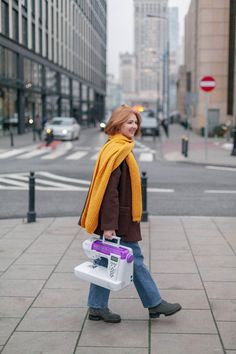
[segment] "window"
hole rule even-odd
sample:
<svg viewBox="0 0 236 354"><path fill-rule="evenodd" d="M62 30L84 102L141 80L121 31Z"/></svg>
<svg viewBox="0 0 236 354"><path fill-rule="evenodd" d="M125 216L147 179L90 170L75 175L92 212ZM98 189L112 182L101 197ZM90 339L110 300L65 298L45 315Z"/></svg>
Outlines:
<svg viewBox="0 0 236 354"><path fill-rule="evenodd" d="M32 48L35 52L35 25L36 24L32 23Z"/></svg>
<svg viewBox="0 0 236 354"><path fill-rule="evenodd" d="M31 0L31 10L34 17L35 14L35 0Z"/></svg>
<svg viewBox="0 0 236 354"><path fill-rule="evenodd" d="M27 17L26 19L23 15L22 20L22 44L26 46L27 46L28 42L28 38L27 25Z"/></svg>
<svg viewBox="0 0 236 354"><path fill-rule="evenodd" d="M43 46L42 41L42 29L39 29L39 52L42 56L42 50Z"/></svg>
<svg viewBox="0 0 236 354"><path fill-rule="evenodd" d="M12 19L12 29L13 39L16 41L20 40L19 39L18 22L18 12L14 9L13 8Z"/></svg>
<svg viewBox="0 0 236 354"><path fill-rule="evenodd" d="M0 77L15 80L17 77L17 57L16 53L12 52L12 51L0 46Z"/></svg>
<svg viewBox="0 0 236 354"><path fill-rule="evenodd" d="M7 36L9 36L9 8L8 4L3 1L2 2L1 6L2 6L1 10L2 16L1 15L2 19L1 17L2 25L2 33Z"/></svg>

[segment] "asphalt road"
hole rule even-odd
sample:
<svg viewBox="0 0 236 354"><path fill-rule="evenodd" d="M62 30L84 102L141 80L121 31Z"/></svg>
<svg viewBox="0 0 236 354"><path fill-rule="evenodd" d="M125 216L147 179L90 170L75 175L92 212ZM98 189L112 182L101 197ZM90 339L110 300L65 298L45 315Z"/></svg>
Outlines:
<svg viewBox="0 0 236 354"><path fill-rule="evenodd" d="M79 216L83 206L98 150L106 140L106 136L96 128L92 128L83 131L79 141L60 144L55 151L40 151L36 145L27 146L27 150L1 159L1 155L8 151L0 151L0 218L17 217L25 217L28 209L28 177L29 171L35 171L37 184L36 197L36 212L38 217L51 216ZM153 140L150 136L136 142L135 154L141 171L146 171L148 178L148 212L152 215L230 216L236 216L236 193L235 172L224 170L213 170L203 166L172 162L168 162L163 159L161 142L159 138Z"/></svg>

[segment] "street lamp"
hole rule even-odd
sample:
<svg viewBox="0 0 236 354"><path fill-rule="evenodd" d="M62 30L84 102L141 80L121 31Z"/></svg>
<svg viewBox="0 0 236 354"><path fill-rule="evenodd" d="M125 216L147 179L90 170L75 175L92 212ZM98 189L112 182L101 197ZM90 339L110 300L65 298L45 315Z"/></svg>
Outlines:
<svg viewBox="0 0 236 354"><path fill-rule="evenodd" d="M164 16L159 15L147 14L146 16L150 18L155 18L165 20L167 25L167 38L166 49L163 54L163 62L164 66L163 71L163 99L162 97L163 103L162 101L163 113L164 115L167 119L167 125L169 125L169 62L170 56L169 43L169 18Z"/></svg>

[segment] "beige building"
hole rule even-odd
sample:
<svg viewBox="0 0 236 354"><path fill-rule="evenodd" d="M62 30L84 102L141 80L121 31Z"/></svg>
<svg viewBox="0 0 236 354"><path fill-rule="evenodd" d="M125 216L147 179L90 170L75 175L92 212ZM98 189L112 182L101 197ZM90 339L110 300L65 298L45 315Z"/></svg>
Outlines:
<svg viewBox="0 0 236 354"><path fill-rule="evenodd" d="M229 73L234 73L230 58L232 50L230 52L230 40L232 36L233 26L229 27L230 17L230 12L234 10L233 1L227 0L192 0L185 21L185 58L186 74L187 90L198 97L197 103L193 106L192 113L193 117L191 123L196 131L200 131L205 125L205 93L200 89L199 84L201 78L205 76L213 76L216 81L216 89L209 94L208 118L209 126L209 133L213 132L214 127L223 122L232 121L233 108L230 96L234 83L232 79L233 75Z"/></svg>

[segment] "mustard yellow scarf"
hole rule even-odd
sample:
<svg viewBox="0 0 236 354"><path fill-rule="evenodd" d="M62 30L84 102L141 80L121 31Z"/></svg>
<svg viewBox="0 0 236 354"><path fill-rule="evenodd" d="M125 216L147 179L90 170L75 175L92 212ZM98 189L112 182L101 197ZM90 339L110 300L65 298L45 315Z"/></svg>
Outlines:
<svg viewBox="0 0 236 354"><path fill-rule="evenodd" d="M111 174L125 159L129 168L131 181L132 197L132 220L135 222L140 222L142 211L142 203L141 188L139 168L133 155L131 152L134 146L133 140L127 138L121 134L117 134L113 136L110 136L108 141L101 150L96 163L90 188L80 222L82 227L84 227L88 233L92 233L97 229L100 208Z"/></svg>

